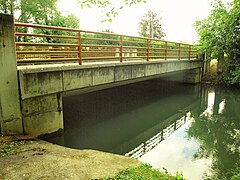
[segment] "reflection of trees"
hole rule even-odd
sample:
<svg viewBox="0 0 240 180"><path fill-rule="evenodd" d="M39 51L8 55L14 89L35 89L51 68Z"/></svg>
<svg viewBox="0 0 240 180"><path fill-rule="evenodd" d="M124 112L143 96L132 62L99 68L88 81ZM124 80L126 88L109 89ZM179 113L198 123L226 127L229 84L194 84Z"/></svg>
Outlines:
<svg viewBox="0 0 240 180"><path fill-rule="evenodd" d="M226 104L225 109L222 114L217 114L216 110L212 116L205 116L193 115L195 120L192 124L188 131L189 137L193 137L197 139L200 143L200 151L196 154L196 158L207 157L211 157L213 161L212 164L212 177L209 179L230 179L234 170L240 166L239 156L240 154L240 120L239 116L240 104L240 96L235 95L233 94L228 93L226 97L225 94L223 98L222 94L217 94L216 98L226 99ZM214 108L218 108L218 104L214 104ZM216 100L215 102L220 102Z"/></svg>

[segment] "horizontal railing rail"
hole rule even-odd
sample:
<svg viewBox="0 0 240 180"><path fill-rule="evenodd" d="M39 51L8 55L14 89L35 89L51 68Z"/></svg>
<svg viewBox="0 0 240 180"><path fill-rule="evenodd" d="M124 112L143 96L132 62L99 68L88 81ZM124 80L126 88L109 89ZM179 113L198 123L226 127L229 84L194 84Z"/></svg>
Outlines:
<svg viewBox="0 0 240 180"><path fill-rule="evenodd" d="M168 137L178 129L186 123L186 121L190 120L190 118L189 120L185 114L184 116L179 119L175 122L170 125L164 129L163 129L160 131L155 135L148 140L142 143L137 147L124 155L127 156L137 159L141 158L141 157L154 148L158 145L165 139Z"/></svg>
<svg viewBox="0 0 240 180"><path fill-rule="evenodd" d="M198 52L195 45L173 42L149 38L138 37L125 35L116 34L105 32L101 32L87 31L78 29L61 27L50 26L31 24L21 23L15 22L15 30L16 52L17 64L27 64L61 62L78 62L80 65L84 61L112 60L122 62L125 60L144 60L148 61L153 59L164 60L193 60L198 58Z"/></svg>

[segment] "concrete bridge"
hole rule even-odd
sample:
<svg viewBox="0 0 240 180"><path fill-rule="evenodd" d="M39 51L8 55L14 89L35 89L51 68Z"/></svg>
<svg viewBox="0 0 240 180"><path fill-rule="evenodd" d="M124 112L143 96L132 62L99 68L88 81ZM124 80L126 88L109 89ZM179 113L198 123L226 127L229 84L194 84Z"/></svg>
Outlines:
<svg viewBox="0 0 240 180"><path fill-rule="evenodd" d="M14 23L12 16L0 14L0 109L1 134L23 134L38 135L55 132L63 128L63 116L62 95L66 93L83 93L126 84L157 78L164 75L171 75L171 78L186 83L198 83L201 81L202 61L198 59L197 52L194 46L188 44L184 44L153 39L127 36L107 33L102 33L68 28L64 28L18 23ZM53 31L51 32L61 31L61 34L43 33L45 29ZM40 28L43 31L33 31Z"/></svg>

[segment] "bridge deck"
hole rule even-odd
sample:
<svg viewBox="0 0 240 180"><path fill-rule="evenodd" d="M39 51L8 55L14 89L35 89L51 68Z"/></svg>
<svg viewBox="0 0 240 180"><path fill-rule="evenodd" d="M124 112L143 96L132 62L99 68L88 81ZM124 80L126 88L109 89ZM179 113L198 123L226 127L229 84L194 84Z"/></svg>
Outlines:
<svg viewBox="0 0 240 180"><path fill-rule="evenodd" d="M152 63L169 62L177 62L180 60L168 60L168 61L160 59L160 60L155 59L147 61L144 59L127 59L121 62L123 63L120 64L117 60L99 61L84 61L81 66L85 67L89 66L93 66L112 65L117 65L125 64L123 65L130 64L128 65L133 64L141 63L139 64L146 63ZM77 62L69 62L67 63L55 63L41 64L35 65L37 64L31 64L19 65L17 66L17 70L27 70L40 69L57 68L74 67L78 66L79 68L79 63ZM186 60L182 60L180 61L184 61Z"/></svg>

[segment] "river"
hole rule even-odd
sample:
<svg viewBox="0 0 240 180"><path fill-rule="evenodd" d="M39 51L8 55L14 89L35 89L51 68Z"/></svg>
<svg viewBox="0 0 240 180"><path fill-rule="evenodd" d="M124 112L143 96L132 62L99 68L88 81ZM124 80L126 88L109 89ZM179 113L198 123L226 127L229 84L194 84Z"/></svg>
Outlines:
<svg viewBox="0 0 240 180"><path fill-rule="evenodd" d="M229 179L233 171L240 166L240 90L236 89L213 87L209 87L202 85L190 85L177 83L158 79L103 90L79 95L66 94L63 98L64 114L64 135L49 139L49 141L55 143L68 147L80 149L92 149L124 155L132 157L149 164L156 168L170 173L174 175L178 172L183 174L184 178L193 180L208 179Z"/></svg>

